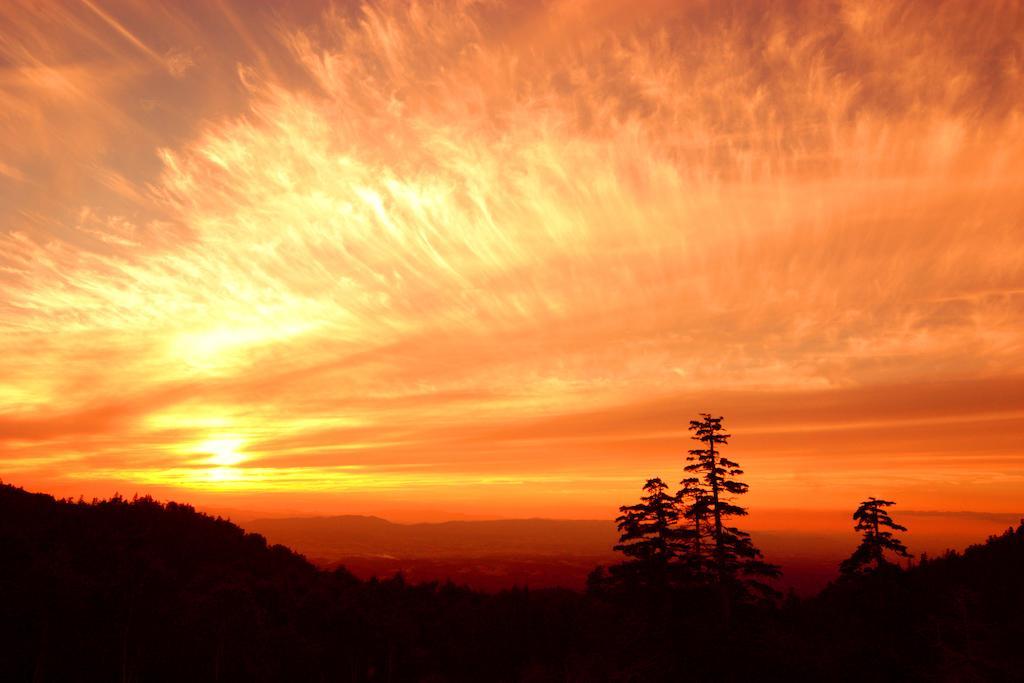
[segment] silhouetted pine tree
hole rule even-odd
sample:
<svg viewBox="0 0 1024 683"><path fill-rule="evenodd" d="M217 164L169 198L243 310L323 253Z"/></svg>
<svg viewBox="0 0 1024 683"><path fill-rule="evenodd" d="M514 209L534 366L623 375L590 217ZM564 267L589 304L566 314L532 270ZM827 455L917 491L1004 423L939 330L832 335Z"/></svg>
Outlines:
<svg viewBox="0 0 1024 683"><path fill-rule="evenodd" d="M861 543L851 556L839 565L843 575L852 575L873 569L896 566L885 558L885 550L906 558L912 557L905 546L889 529L896 531L906 531L906 527L895 523L885 508L892 506L895 502L869 497L866 501L862 501L852 517L856 521L855 530L863 533Z"/></svg>
<svg viewBox="0 0 1024 683"><path fill-rule="evenodd" d="M621 514L616 520L620 534L619 543L613 548L627 556L627 561L609 568L613 578L626 583L662 587L668 584L670 564L681 548L680 534L676 526L679 514L675 498L667 493L668 486L659 478L652 478L645 483L640 504L619 507Z"/></svg>
<svg viewBox="0 0 1024 683"><path fill-rule="evenodd" d="M746 509L732 502L733 497L747 493L748 485L735 479L743 473L738 463L724 457L716 446L725 445L731 436L723 431L722 419L703 412L700 420L691 420L689 430L695 433L691 438L705 444L705 448L690 450L685 470L698 475L690 485L704 490L699 513L706 514L711 526L709 532L711 545L710 558L716 580L723 590L723 601L730 588L744 594L749 586L767 594L775 591L758 579L762 577L774 577L780 574L778 567L762 562L760 551L755 547L747 533L726 524L728 518L747 515Z"/></svg>

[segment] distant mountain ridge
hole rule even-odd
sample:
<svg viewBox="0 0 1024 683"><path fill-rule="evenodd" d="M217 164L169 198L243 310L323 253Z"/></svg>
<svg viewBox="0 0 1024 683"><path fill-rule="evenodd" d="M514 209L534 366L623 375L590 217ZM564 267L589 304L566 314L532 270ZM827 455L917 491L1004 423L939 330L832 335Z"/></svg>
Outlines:
<svg viewBox="0 0 1024 683"><path fill-rule="evenodd" d="M328 568L343 566L360 578L392 576L400 572L412 582L452 580L479 590L498 591L514 586L584 588L587 575L597 565L616 561L612 548L617 539L615 524L609 520L560 520L537 518L499 520L396 523L374 516L340 515L339 516L260 519L242 523L245 528L296 550L321 567Z"/></svg>
<svg viewBox="0 0 1024 683"><path fill-rule="evenodd" d="M531 518L407 523L390 521L375 515L351 515L296 516L238 521L246 530L263 534L269 541L293 548L321 567L330 568L342 565L360 577L389 576L401 571L412 581L454 580L477 589L493 591L518 585L535 587L558 586L582 590L588 573L596 565L619 561L612 549L619 538L613 520ZM780 588L793 588L803 595L813 595L837 575L839 561L851 552L855 539L844 512L835 516L835 531L764 528L751 530L768 559L783 566ZM905 511L900 514L912 520L930 520L930 531L915 534L915 552L941 553L948 547L964 546L987 533L999 531L1014 523L1021 515L984 512ZM914 522L912 532L923 526Z"/></svg>
<svg viewBox="0 0 1024 683"><path fill-rule="evenodd" d="M391 556L440 558L461 557L611 556L617 536L614 522L603 520L562 520L535 518L500 520L397 523L373 516L341 515L335 516L258 519L242 523L249 530L262 534L273 541L293 547L312 557L335 558L345 556Z"/></svg>

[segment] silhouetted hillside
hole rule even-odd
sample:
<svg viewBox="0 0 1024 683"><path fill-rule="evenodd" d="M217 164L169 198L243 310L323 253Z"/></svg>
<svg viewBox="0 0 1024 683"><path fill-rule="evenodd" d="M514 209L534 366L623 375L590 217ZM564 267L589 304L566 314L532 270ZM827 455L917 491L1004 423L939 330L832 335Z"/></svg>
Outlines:
<svg viewBox="0 0 1024 683"><path fill-rule="evenodd" d="M794 614L794 628L806 637L809 670L821 670L842 662L850 680L886 675L895 680L998 681L1024 681L1024 561L1024 519L1019 527L967 548L963 553L949 552L937 559L923 558L911 571L890 570L851 580L841 580L829 585L817 598L806 602Z"/></svg>
<svg viewBox="0 0 1024 683"><path fill-rule="evenodd" d="M268 547L261 535L247 534L231 523L196 513L191 507L147 499L70 503L4 486L0 490L0 589L4 615L0 640L8 655L2 661L1 680L78 680L78 672L88 672L97 680L182 680L283 674L315 653L303 633L304 613L319 601L320 575L306 560L281 546ZM266 648L289 655L279 663L246 655Z"/></svg>
<svg viewBox="0 0 1024 683"><path fill-rule="evenodd" d="M175 503L161 504L150 499L71 502L0 484L0 681L321 681L461 681L522 680L525 670L540 672L534 681L572 665L588 680L601 680L594 663L586 660L588 638L602 637L603 618L583 619L589 608L582 596L565 591L511 591L488 597L448 584L409 585L399 576L388 580L359 582L346 571L323 572L283 546L268 546L262 537Z"/></svg>
<svg viewBox="0 0 1024 683"><path fill-rule="evenodd" d="M0 681L566 681L753 680L1020 680L1024 634L1024 527L964 551L925 561L910 571L895 570L838 581L812 600L786 599L779 606L740 604L728 622L718 615L715 596L700 592L511 590L488 596L448 584L410 585L401 578L361 582L345 571L321 572L297 554L223 520L196 513L191 507L148 499L71 502L0 485Z"/></svg>

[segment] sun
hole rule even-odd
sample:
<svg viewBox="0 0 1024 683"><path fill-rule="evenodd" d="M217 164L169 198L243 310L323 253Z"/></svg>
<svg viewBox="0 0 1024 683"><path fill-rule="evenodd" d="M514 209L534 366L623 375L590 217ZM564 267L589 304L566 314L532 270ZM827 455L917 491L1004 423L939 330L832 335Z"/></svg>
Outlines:
<svg viewBox="0 0 1024 683"><path fill-rule="evenodd" d="M220 466L231 466L236 465L246 460L246 456L238 452L244 442L242 438L226 437L224 438L210 439L199 444L197 450L211 455L203 461L208 464Z"/></svg>

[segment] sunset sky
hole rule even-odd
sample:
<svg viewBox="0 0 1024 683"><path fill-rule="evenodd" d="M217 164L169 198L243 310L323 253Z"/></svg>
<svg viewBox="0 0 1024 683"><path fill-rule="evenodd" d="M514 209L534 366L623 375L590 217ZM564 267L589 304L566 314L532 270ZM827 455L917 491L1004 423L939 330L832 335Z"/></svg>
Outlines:
<svg viewBox="0 0 1024 683"><path fill-rule="evenodd" d="M300 3L5 0L0 5L0 479L30 489L71 496L148 493L216 508L281 513L375 513L401 520L464 517L612 517L650 475L678 482L689 441L687 421L703 410L724 416L756 510L851 510L868 494L894 499L905 509L1018 513L1024 509L1024 2L520 2L516 0Z"/></svg>

